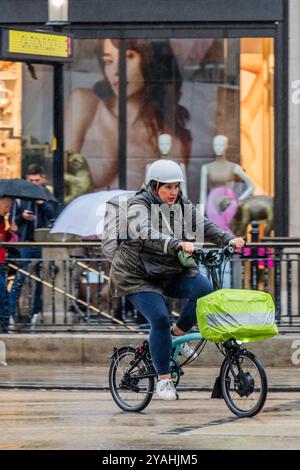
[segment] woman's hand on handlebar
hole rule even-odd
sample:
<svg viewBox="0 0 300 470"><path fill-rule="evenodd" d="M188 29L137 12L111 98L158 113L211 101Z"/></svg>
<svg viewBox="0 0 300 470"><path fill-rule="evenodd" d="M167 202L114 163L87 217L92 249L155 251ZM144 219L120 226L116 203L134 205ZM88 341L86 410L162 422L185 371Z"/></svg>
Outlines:
<svg viewBox="0 0 300 470"><path fill-rule="evenodd" d="M229 241L229 245L233 245L235 249L238 248L243 248L245 244L245 240L243 238L237 237L239 238L235 238Z"/></svg>
<svg viewBox="0 0 300 470"><path fill-rule="evenodd" d="M184 253L191 254L195 251L195 247L194 243L190 242L180 242L178 245Z"/></svg>
<svg viewBox="0 0 300 470"><path fill-rule="evenodd" d="M182 250L183 252L188 254L192 254L196 251L198 252L200 250L196 250L196 248L193 242L180 242L178 245L177 251ZM242 248L245 244L245 240L242 238L238 237L229 241L229 246L232 246L233 249Z"/></svg>

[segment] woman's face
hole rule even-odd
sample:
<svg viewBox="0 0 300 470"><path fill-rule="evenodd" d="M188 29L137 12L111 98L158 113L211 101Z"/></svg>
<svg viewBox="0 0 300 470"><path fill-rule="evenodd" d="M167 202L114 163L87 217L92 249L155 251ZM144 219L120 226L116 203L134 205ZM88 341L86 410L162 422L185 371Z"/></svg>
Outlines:
<svg viewBox="0 0 300 470"><path fill-rule="evenodd" d="M159 188L157 193L160 198L163 202L168 204L171 205L175 203L178 197L179 192L180 188L180 183L167 183L165 184L164 184Z"/></svg>
<svg viewBox="0 0 300 470"><path fill-rule="evenodd" d="M144 80L141 69L141 53L128 49L126 50L127 76L127 80L126 84L127 88L127 98L130 98L142 90L144 86ZM116 95L119 96L119 50L110 39L105 39L103 45L103 55L104 69L107 79Z"/></svg>

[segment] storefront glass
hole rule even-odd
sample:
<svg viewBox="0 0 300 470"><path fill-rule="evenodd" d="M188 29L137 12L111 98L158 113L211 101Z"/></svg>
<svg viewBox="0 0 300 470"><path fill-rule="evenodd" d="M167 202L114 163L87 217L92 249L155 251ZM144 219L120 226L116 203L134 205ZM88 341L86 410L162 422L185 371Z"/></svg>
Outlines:
<svg viewBox="0 0 300 470"><path fill-rule="evenodd" d="M126 171L127 189L138 190L143 182L148 164L160 157L171 158L179 162L186 175L187 184L182 190L193 202L205 204L208 216L225 229L234 227L234 232L244 234L247 223L255 210L259 212L258 216L270 229L272 221L272 198L274 191L274 50L273 39L268 38L134 39L125 40L127 70L122 72L119 67L120 40L75 40L75 62L65 67L66 104L65 125L66 174L74 183L72 195L66 187L66 203L76 195L96 189L118 188L119 184L120 161L119 142L119 100L125 102L127 111ZM125 87L120 79L126 73Z"/></svg>
<svg viewBox="0 0 300 470"><path fill-rule="evenodd" d="M22 65L18 63L6 61L0 61L0 178L16 178L20 176L21 172L21 146L22 124L22 117L21 113L22 107Z"/></svg>
<svg viewBox="0 0 300 470"><path fill-rule="evenodd" d="M29 67L23 63L4 61L0 61L0 178L18 178L24 176L28 167L32 163L37 163L45 168L50 184L52 180L52 150L53 128L53 67L39 64Z"/></svg>
<svg viewBox="0 0 300 470"><path fill-rule="evenodd" d="M53 143L53 66L41 64L36 64L29 68L26 64L22 64L23 81L22 125L22 173L24 177L29 164L36 163L40 165L45 169L49 184L52 184L53 174L53 151L52 153Z"/></svg>

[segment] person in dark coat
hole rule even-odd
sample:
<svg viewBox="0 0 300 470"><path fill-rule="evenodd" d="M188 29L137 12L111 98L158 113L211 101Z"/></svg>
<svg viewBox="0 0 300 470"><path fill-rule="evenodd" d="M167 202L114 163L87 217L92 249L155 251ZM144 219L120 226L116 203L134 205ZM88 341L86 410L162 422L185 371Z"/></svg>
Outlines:
<svg viewBox="0 0 300 470"><path fill-rule="evenodd" d="M112 295L118 297L125 295L139 312L149 321L151 328L149 341L152 360L158 376L156 392L159 398L170 400L178 398L170 375L171 335L169 320L170 315L164 296L187 299L187 303L172 330L172 335L179 336L186 334L196 322L196 302L198 298L209 294L212 290L212 286L205 276L199 273L197 265L193 263L193 259L188 257L195 249L193 238L200 220L203 225L204 240L212 242L223 248L229 243L241 248L244 244L244 240L222 230L200 214L195 205L182 196L180 185L184 180L181 167L173 161L161 159L155 162L149 167L145 183L146 187L129 201L126 221L120 221L120 232L125 233L122 223L127 227L127 237L122 240L112 262L110 277L110 286ZM181 352L190 357L193 353L192 347L185 342ZM171 208L169 222L164 215L165 208ZM153 215L158 208L162 217L153 219ZM178 256L178 246L185 256ZM192 234L188 233L186 227L192 228Z"/></svg>
<svg viewBox="0 0 300 470"><path fill-rule="evenodd" d="M16 200L11 212L11 219L18 227L18 232L19 240L33 242L35 229L48 227L53 223L55 215L55 206L53 202L40 200L34 201ZM26 180L39 186L46 187L46 177L44 168L37 164L33 164L28 167L26 175ZM18 272L16 280L13 286L10 298L10 304L13 315L16 313L22 288L27 276ZM36 282L33 305L28 320L31 320L33 316L39 314L42 310L42 283ZM41 248L36 246L19 247L21 258L26 259L41 259L42 255ZM28 271L30 267L30 262L23 262L23 269ZM40 276L40 265L38 262L35 269L37 276Z"/></svg>
<svg viewBox="0 0 300 470"><path fill-rule="evenodd" d="M9 294L7 290L7 273L6 250L4 247L0 247L0 333L8 333L9 325ZM2 242L6 242L10 241L16 226L10 227L5 218L5 217L9 212L13 203L13 199L6 197L0 197L0 239Z"/></svg>

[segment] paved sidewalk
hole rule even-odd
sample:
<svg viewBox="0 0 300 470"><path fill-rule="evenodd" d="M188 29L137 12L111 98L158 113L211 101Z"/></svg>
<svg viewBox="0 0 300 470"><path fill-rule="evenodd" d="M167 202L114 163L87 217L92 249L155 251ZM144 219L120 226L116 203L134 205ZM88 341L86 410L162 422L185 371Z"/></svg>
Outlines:
<svg viewBox="0 0 300 470"><path fill-rule="evenodd" d="M0 388L12 388L16 387L25 388L51 388L74 389L84 389L88 390L99 389L108 389L108 372L109 368L106 366L91 366L59 364L57 365L16 365L0 366ZM219 372L219 368L213 367L185 367L185 372L180 381L179 389L191 390L210 391ZM300 391L300 372L299 367L279 368L266 368L270 391Z"/></svg>

